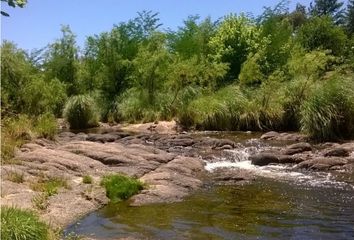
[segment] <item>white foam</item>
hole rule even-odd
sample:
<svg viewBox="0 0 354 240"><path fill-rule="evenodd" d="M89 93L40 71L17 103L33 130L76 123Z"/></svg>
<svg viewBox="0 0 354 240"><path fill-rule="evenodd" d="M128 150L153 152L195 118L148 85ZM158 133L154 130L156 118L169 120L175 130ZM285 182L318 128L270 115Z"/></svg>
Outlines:
<svg viewBox="0 0 354 240"><path fill-rule="evenodd" d="M259 166L253 165L249 159L250 153L255 151L254 147L249 148L245 148L237 150L228 150L227 152L232 154L227 158L214 159L211 163L206 161L205 170L212 172L219 168L236 168L246 170L250 172L256 176L271 178L275 178L280 180L291 181L302 185L313 186L327 186L346 187L351 186L354 190L354 187L349 184L342 182L335 181L330 173L304 173L298 172L291 167L286 165L275 165Z"/></svg>

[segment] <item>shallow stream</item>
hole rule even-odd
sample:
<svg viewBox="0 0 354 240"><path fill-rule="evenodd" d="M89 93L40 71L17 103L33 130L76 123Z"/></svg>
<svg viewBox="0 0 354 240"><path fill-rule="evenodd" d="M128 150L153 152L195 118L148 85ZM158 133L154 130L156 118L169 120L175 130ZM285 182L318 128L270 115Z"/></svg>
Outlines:
<svg viewBox="0 0 354 240"><path fill-rule="evenodd" d="M275 165L262 167L253 166L248 159L249 154L271 146L254 138L242 135L228 137L239 142L244 147L237 150L229 150L225 156L206 161L206 169L211 172L220 167L244 169L256 176L256 180L241 184L222 186L213 183L207 184L202 189L188 197L183 202L168 204L156 204L140 207L129 207L127 202L109 205L100 210L90 214L66 229L67 233L72 232L81 235L94 237L96 239L116 239L122 237L130 237L140 239L297 239L301 240L312 239L326 239L330 240L347 239L354 239L354 185L336 181L330 173L313 173L299 172L288 166Z"/></svg>

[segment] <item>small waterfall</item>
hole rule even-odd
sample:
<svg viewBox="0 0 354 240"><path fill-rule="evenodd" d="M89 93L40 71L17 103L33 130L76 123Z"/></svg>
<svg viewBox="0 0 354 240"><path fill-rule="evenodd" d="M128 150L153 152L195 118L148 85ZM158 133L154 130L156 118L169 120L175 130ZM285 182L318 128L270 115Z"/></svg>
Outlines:
<svg viewBox="0 0 354 240"><path fill-rule="evenodd" d="M262 151L271 149L272 147L261 142L257 139L249 139L244 145L240 144L238 148L231 150L224 150L222 157L215 157L211 160L206 160L205 170L212 172L219 168L237 168L248 172L254 176L277 179L281 181L290 181L296 184L317 187L315 186L328 187L337 187L342 188L347 187L354 188L351 184L334 180L334 178L331 173L323 172L301 172L292 165L290 164L272 164L265 166L257 166L252 164L249 158L252 155Z"/></svg>

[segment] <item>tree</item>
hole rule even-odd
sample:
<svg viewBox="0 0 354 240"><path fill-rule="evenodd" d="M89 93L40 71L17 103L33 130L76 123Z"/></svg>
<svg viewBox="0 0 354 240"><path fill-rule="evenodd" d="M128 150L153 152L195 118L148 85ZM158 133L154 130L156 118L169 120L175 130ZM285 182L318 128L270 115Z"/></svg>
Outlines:
<svg viewBox="0 0 354 240"><path fill-rule="evenodd" d="M6 2L8 5L9 6L14 8L17 7L23 8L27 3L27 0L1 0L1 2ZM4 16L8 17L10 16L7 12L1 11L1 15Z"/></svg>
<svg viewBox="0 0 354 240"><path fill-rule="evenodd" d="M62 34L62 37L49 46L46 54L46 58L44 64L46 70L46 74L48 79L54 79L56 78L67 85L67 92L69 96L77 93L77 82L78 60L78 48L76 44L76 37L71 30L69 26L62 26L61 30Z"/></svg>
<svg viewBox="0 0 354 240"><path fill-rule="evenodd" d="M300 28L307 20L307 16L306 7L303 5L299 3L297 3L295 10L289 14L289 19L292 26L294 30L296 30Z"/></svg>
<svg viewBox="0 0 354 240"><path fill-rule="evenodd" d="M313 0L315 1L310 3L309 13L313 16L329 16L333 19L336 24L343 24L344 10L342 7L344 3L337 0Z"/></svg>
<svg viewBox="0 0 354 240"><path fill-rule="evenodd" d="M260 36L260 32L255 23L250 20L250 19L243 15L237 16L232 14L225 17L218 28L215 35L211 38L209 43L211 48L211 57L214 58L217 62L220 61L229 64L230 68L228 73L226 77L226 81L232 81L237 79L241 69L241 66L251 52L255 52L260 45L262 45L262 42L259 37Z"/></svg>
<svg viewBox="0 0 354 240"><path fill-rule="evenodd" d="M349 34L354 34L354 0L349 0L348 2L346 14L346 24L347 30Z"/></svg>
<svg viewBox="0 0 354 240"><path fill-rule="evenodd" d="M170 31L168 35L168 45L172 52L178 53L180 57L186 58L190 58L194 56L198 56L198 59L208 55L210 52L210 48L208 45L209 40L215 33L217 22L212 22L210 17L208 17L199 23L197 21L199 20L199 16L189 16L184 22L184 26L178 28L176 32Z"/></svg>
<svg viewBox="0 0 354 240"><path fill-rule="evenodd" d="M142 93L147 95L147 104L151 106L155 105L156 93L163 86L163 82L166 78L166 71L168 64L169 55L165 47L166 38L164 34L157 32L152 34L147 44L141 44L139 51L136 57L133 61L134 70L132 74L132 78L134 81L135 85Z"/></svg>
<svg viewBox="0 0 354 240"><path fill-rule="evenodd" d="M26 53L22 50L17 48L15 44L11 42L4 41L1 46L1 104L2 112L6 111L15 112L21 111L23 105L22 98L22 92L24 88L28 83L31 79L32 69L31 65L26 57Z"/></svg>
<svg viewBox="0 0 354 240"><path fill-rule="evenodd" d="M331 50L332 54L336 56L341 56L345 51L347 37L341 27L335 25L329 16L324 16L322 17L314 17L301 27L297 36L297 39L306 50L310 51L318 49Z"/></svg>

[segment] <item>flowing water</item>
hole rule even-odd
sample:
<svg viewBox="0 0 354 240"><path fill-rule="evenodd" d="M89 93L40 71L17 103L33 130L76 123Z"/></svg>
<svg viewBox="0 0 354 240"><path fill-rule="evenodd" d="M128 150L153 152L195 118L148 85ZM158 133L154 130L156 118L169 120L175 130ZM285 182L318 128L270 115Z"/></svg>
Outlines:
<svg viewBox="0 0 354 240"><path fill-rule="evenodd" d="M327 173L313 173L299 172L288 166L275 165L261 167L253 166L247 157L253 153L270 146L256 139L240 135L230 137L239 142L243 147L227 151L223 157L216 157L206 162L206 169L211 172L220 167L243 169L256 177L257 180L242 184L223 186L209 184L187 198L183 202L168 204L156 204L140 207L129 207L127 202L109 205L100 210L90 214L66 229L66 233L73 232L80 235L91 236L97 239L112 239L130 237L141 239L300 239L327 239L331 240L346 239L354 239L354 186L347 183L336 181L333 176Z"/></svg>

